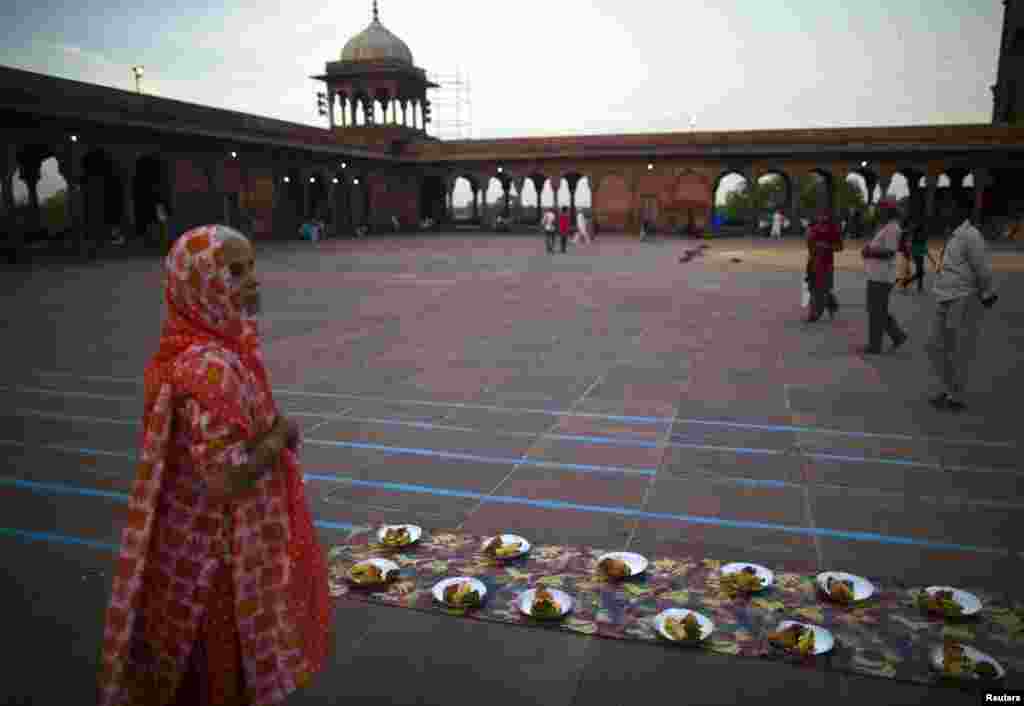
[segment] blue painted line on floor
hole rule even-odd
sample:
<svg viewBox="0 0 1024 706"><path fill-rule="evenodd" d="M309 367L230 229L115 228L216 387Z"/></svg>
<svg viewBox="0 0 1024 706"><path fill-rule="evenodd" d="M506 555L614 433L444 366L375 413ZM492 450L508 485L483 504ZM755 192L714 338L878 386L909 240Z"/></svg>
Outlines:
<svg viewBox="0 0 1024 706"><path fill-rule="evenodd" d="M304 443L312 445L375 450L392 454L405 454L473 461L484 463L507 465L517 465L541 467L554 467L593 473L609 473L648 476L654 476L657 469L632 468L565 463L532 459L525 456L513 457L494 457L410 447L402 447L356 442L346 442L308 439Z"/></svg>
<svg viewBox="0 0 1024 706"><path fill-rule="evenodd" d="M339 476L316 474L305 474L311 479L393 491L472 499L488 503L523 505L547 509L566 510L618 515L643 519L664 520L696 524L747 529L763 529L801 535L898 545L917 546L930 549L964 551L973 553L1006 554L1010 551L1005 549L947 543L874 533L846 531L823 528L812 528L680 514L651 512L622 507L587 505L551 500L538 500L513 496L488 496L477 492L399 483L358 480Z"/></svg>
<svg viewBox="0 0 1024 706"><path fill-rule="evenodd" d="M333 475L306 473L304 479L314 480L401 492L472 499L487 503L515 504L546 509L569 510L716 526L749 529L763 529L801 535L900 545L918 546L923 548L984 553L1006 554L1009 550L941 542L873 533L836 530L824 528L811 528L682 514L648 512L625 507L586 505L553 500L538 500L515 496L493 496L475 492L430 486L378 481L367 481ZM129 494L112 491L102 491L69 484L47 483L0 477L0 484L23 488L28 490L97 497L108 497L127 502ZM350 524L316 521L315 526L333 529L350 529Z"/></svg>
<svg viewBox="0 0 1024 706"><path fill-rule="evenodd" d="M60 534L45 532L28 531L4 527L0 527L0 535L12 536L20 539L32 541L44 541L48 542L82 546L114 552L119 552L119 546L113 544Z"/></svg>
<svg viewBox="0 0 1024 706"><path fill-rule="evenodd" d="M770 431L815 433L866 438L895 439L910 441L931 441L942 444L1015 448L1019 445L1017 441L991 441L975 439L954 439L893 433L882 433L859 431L848 431L823 427L750 423L717 419L694 419L663 417L613 415L566 410L504 407L495 405L424 400L394 400L375 396L291 390L284 388L273 388L274 393L303 397L342 398L404 406L436 406L450 408L481 409L511 413L533 413L560 416L573 416L635 422L646 424L667 424L674 421L676 426L687 424ZM33 370L31 374L54 377L63 377L75 379L142 384L142 378L122 378L99 376L81 376L62 371L49 371Z"/></svg>

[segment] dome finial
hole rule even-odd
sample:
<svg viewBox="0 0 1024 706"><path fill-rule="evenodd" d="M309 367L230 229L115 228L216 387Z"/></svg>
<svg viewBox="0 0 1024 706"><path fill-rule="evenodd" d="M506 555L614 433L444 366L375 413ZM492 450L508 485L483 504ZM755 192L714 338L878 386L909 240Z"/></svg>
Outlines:
<svg viewBox="0 0 1024 706"><path fill-rule="evenodd" d="M379 19L378 4L377 0L373 0L373 22L379 23Z"/></svg>

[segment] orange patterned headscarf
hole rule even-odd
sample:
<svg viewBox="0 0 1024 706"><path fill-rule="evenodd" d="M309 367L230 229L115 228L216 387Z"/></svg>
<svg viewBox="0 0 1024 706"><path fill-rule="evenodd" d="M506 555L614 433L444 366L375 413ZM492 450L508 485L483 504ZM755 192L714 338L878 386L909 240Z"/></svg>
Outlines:
<svg viewBox="0 0 1024 706"><path fill-rule="evenodd" d="M165 287L166 317L161 335L160 347L145 371L145 408L148 413L162 384L167 380L171 367L180 354L194 344L216 342L237 353L265 387L269 398L269 384L259 345L259 329L256 320L245 312L241 300L241 284L230 272L224 259L223 246L228 239L248 240L241 233L224 225L208 225L195 228L185 233L175 242L165 260Z"/></svg>

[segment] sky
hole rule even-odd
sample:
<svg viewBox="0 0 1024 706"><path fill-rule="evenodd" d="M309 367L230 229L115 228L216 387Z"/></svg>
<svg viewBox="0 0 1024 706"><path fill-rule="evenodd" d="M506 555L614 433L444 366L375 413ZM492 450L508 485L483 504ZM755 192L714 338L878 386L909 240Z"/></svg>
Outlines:
<svg viewBox="0 0 1024 706"><path fill-rule="evenodd" d="M519 0L514 12L453 0L379 0L381 22L410 46L416 64L431 73L469 76L473 138L555 135L972 123L990 123L1003 11L1002 0L766 0L726 3L691 0L560 0ZM112 87L134 90L133 65L144 66L143 92L325 128L328 120L317 115L315 94L323 85L308 78L338 58L346 41L369 25L371 0L329 3L300 0L237 3L137 0L130 6L102 0L39 0L15 4L0 42L0 64ZM45 178L40 191L52 188L52 179Z"/></svg>

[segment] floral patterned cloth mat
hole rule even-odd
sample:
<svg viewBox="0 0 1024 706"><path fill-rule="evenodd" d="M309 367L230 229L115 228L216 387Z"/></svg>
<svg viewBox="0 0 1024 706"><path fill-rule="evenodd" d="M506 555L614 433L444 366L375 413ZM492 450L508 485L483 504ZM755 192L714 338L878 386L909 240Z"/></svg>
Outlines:
<svg viewBox="0 0 1024 706"><path fill-rule="evenodd" d="M925 615L915 602L920 589L871 579L876 591L869 599L849 606L833 602L819 594L814 576L775 571L775 585L753 595L732 598L720 591L719 560L685 557L654 559L641 576L612 583L595 570L603 550L572 546L534 546L526 557L498 562L480 553L488 538L448 532L425 533L419 542L400 551L377 543L375 530L355 527L345 543L333 547L328 554L331 595L490 621L540 626L611 638L660 642L670 647L782 660L804 667L837 670L924 684L949 684L969 688L982 683L941 678L930 666L927 654L947 637L969 644L998 660L1007 673L1001 687L1022 688L1024 671L1024 603L990 592L966 588L984 603L980 615L955 620ZM824 627L834 635L835 647L826 654L804 658L787 654L768 643L767 636L783 620L796 620ZM655 629L654 616L668 608L689 608L713 620L716 631L698 647L681 647L662 638ZM562 590L575 599L573 610L560 622L540 621L521 614L515 601L523 591L541 585ZM487 587L483 605L474 609L450 609L436 602L431 590L438 581L451 576L475 577ZM378 589L351 586L346 577L350 566L368 558L388 558L401 568L397 579Z"/></svg>

